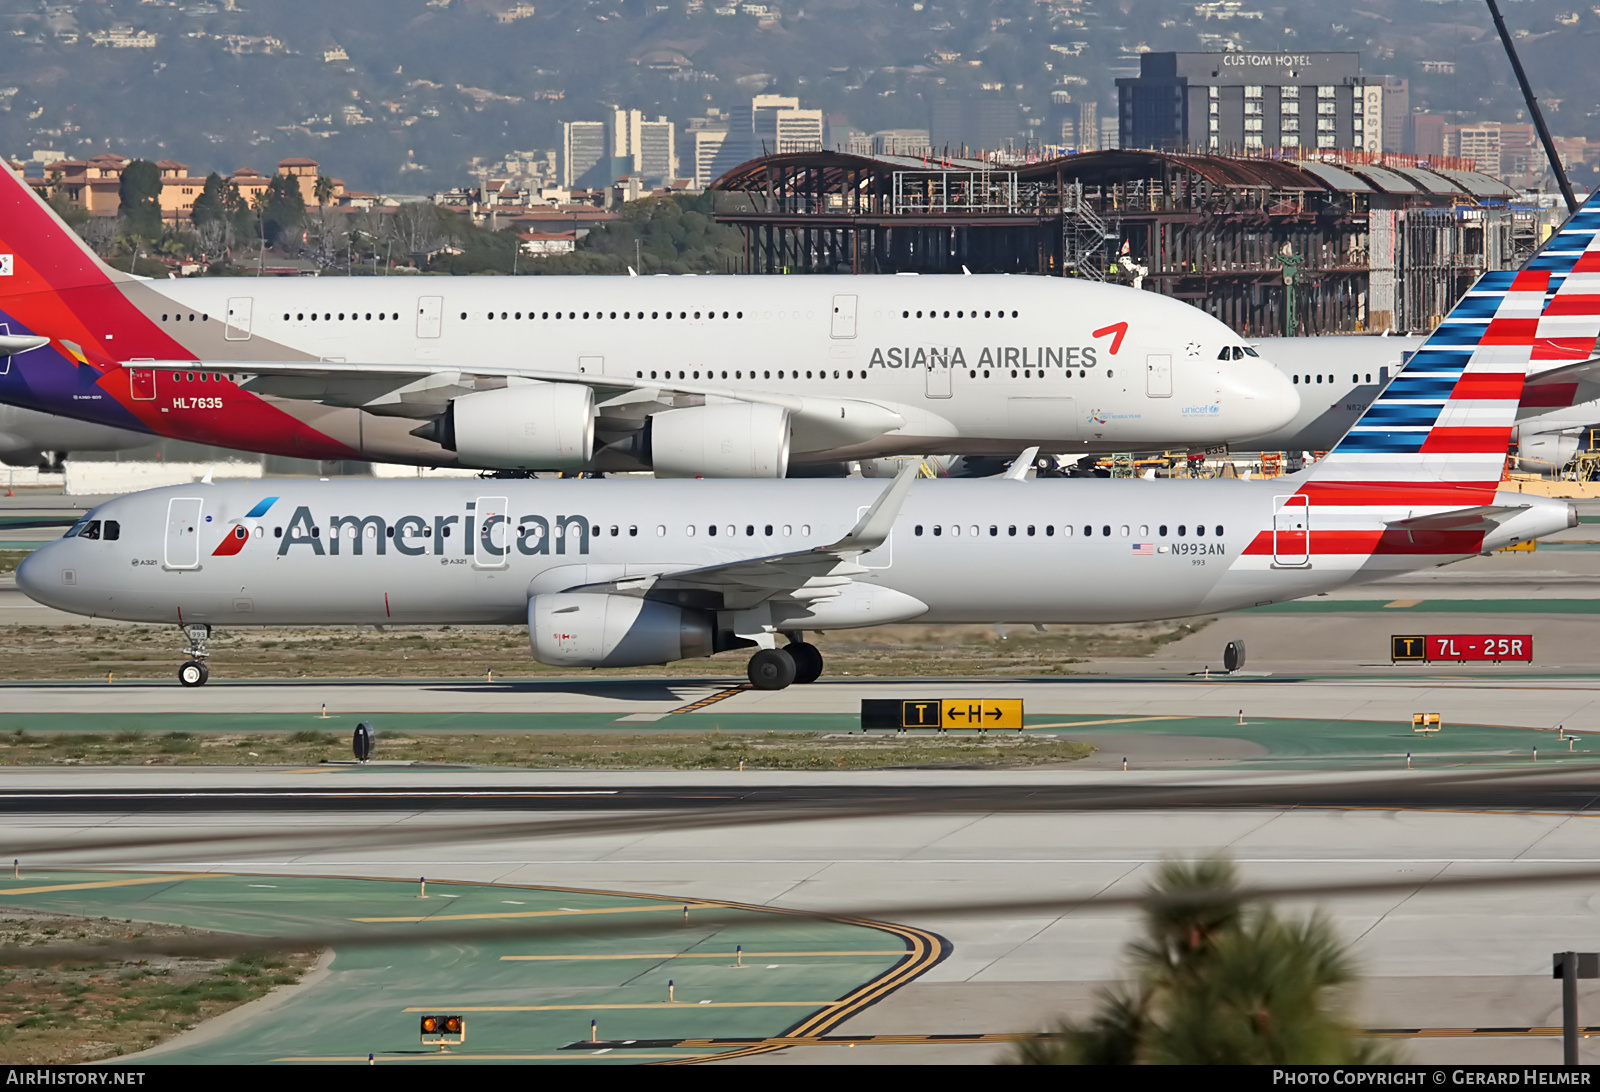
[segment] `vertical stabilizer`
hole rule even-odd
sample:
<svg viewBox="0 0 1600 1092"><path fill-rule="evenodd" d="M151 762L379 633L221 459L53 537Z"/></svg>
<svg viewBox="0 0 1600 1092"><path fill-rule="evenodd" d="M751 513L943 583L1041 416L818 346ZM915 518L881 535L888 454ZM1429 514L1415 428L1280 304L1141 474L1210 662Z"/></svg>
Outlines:
<svg viewBox="0 0 1600 1092"><path fill-rule="evenodd" d="M23 179L6 164L0 171L0 271L9 263L11 275L0 277L0 298L38 292L60 291L136 279L109 268Z"/></svg>

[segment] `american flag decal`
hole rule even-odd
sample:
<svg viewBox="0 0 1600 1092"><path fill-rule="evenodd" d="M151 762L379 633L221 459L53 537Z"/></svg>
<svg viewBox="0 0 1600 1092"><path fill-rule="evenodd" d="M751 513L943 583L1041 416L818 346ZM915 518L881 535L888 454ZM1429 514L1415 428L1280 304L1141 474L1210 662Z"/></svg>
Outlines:
<svg viewBox="0 0 1600 1092"><path fill-rule="evenodd" d="M1132 545L1132 551L1134 556L1154 556L1155 551L1153 543L1136 543Z"/></svg>

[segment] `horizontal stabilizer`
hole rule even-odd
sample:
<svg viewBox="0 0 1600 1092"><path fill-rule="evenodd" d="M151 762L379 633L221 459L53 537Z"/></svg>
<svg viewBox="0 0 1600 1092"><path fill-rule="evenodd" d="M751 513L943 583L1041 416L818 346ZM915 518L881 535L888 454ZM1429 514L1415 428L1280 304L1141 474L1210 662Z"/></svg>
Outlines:
<svg viewBox="0 0 1600 1092"><path fill-rule="evenodd" d="M1531 509L1533 505L1485 505L1436 513L1407 519L1387 521L1387 526L1395 530L1412 531L1485 531L1494 529L1511 517Z"/></svg>
<svg viewBox="0 0 1600 1092"><path fill-rule="evenodd" d="M1558 410L1565 409L1600 399L1600 358L1593 358L1531 374L1527 379L1518 408L1517 415L1519 422Z"/></svg>
<svg viewBox="0 0 1600 1092"><path fill-rule="evenodd" d="M49 345L50 338L34 335L18 335L6 334L0 336L0 356L8 356L22 353Z"/></svg>

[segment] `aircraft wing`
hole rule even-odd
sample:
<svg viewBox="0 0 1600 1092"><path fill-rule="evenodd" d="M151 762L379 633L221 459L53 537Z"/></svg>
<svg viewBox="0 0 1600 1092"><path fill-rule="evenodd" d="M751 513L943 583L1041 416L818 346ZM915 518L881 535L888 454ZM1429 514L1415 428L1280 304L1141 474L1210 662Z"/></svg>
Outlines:
<svg viewBox="0 0 1600 1092"><path fill-rule="evenodd" d="M632 576L564 590L626 595L676 601L712 599L718 609L743 610L773 599L812 600L836 595L866 570L852 560L884 544L910 488L921 470L916 463L908 463L847 534L833 543L801 551L783 553L684 570Z"/></svg>
<svg viewBox="0 0 1600 1092"><path fill-rule="evenodd" d="M770 404L788 410L794 424L804 429L816 447L840 446L867 441L905 425L905 419L896 409L867 399L812 396L720 386L713 381L660 380L503 366L454 367L437 363L381 364L328 361L264 361L142 360L124 362L123 367L178 372L203 371L229 373L242 388L257 394L314 401L343 408L359 408L375 414L426 420L443 414L450 400L477 391L498 389L519 382L579 383L592 388L601 415L641 418L657 411L718 401Z"/></svg>

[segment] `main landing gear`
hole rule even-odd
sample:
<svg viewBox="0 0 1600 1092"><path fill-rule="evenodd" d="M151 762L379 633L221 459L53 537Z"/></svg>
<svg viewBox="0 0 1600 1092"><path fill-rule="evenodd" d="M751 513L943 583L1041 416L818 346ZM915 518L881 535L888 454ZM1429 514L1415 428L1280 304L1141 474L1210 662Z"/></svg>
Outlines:
<svg viewBox="0 0 1600 1092"><path fill-rule="evenodd" d="M793 683L808 684L816 681L822 673L824 665L823 657L815 646L800 639L798 635L791 635L791 641L785 647L759 650L750 659L747 671L748 677L754 688L764 690L781 690Z"/></svg>
<svg viewBox="0 0 1600 1092"><path fill-rule="evenodd" d="M211 627L207 624L188 624L181 626L188 644L184 654L191 658L179 667L178 676L180 684L186 688L202 686L208 681L209 671L205 661L208 656L208 643Z"/></svg>

